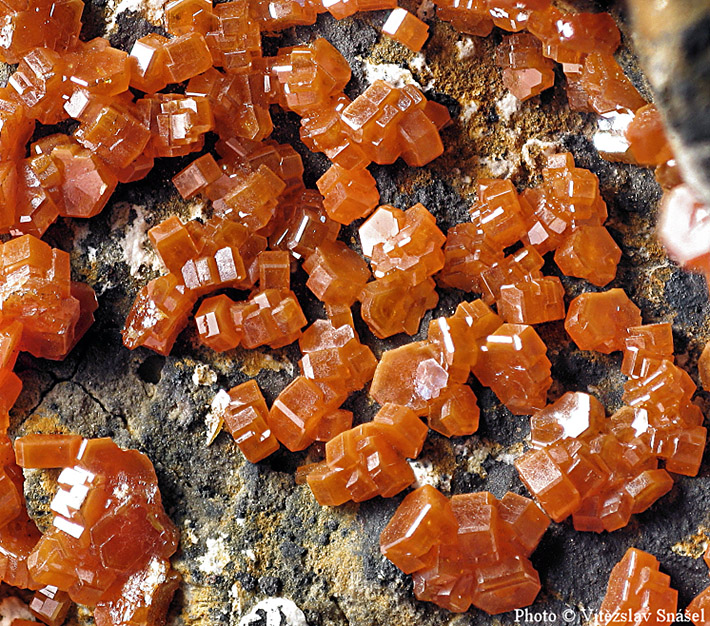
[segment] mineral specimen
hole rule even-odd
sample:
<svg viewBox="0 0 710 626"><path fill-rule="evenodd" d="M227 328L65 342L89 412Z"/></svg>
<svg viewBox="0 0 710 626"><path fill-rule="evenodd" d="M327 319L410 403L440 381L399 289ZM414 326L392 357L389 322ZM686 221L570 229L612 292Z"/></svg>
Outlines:
<svg viewBox="0 0 710 626"><path fill-rule="evenodd" d="M449 500L434 488L426 485L412 492L405 498L380 536L381 552L404 572L413 574L415 596L419 599L433 602L454 612L466 612L472 604L492 615L531 605L540 590L539 577L528 559L549 525L549 519L528 499L509 492L500 501L488 492L455 495Z"/></svg>

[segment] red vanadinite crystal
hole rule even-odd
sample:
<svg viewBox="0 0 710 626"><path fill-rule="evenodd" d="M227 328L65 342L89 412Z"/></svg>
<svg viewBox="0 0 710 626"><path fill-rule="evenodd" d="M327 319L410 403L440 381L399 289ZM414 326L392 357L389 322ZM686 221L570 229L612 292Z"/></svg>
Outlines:
<svg viewBox="0 0 710 626"><path fill-rule="evenodd" d="M171 597L178 585L179 576L171 567L169 558L177 548L177 531L163 510L154 470L147 458L136 450L123 451L108 439L83 440L77 437L41 435L19 438L16 443L18 460L24 468L47 467L64 467L58 479L59 490L52 500L53 524L36 542L26 560L28 572L39 585L48 585L65 592L74 601L95 608L96 623L106 625L115 623L110 616L113 611L120 611L126 622L145 623L148 614L158 621L163 619ZM41 603L34 608L41 615L50 609L50 595L44 600L35 596ZM116 493L121 493L123 506L116 508L111 506ZM140 597L131 592L138 584L141 590Z"/></svg>
<svg viewBox="0 0 710 626"><path fill-rule="evenodd" d="M629 328L641 325L641 314L637 306L631 302L623 290L617 288L605 292L595 293L584 293L573 300L570 304L565 322L565 328L578 347L583 350L593 350L604 353L610 353L624 348L624 342Z"/></svg>
<svg viewBox="0 0 710 626"><path fill-rule="evenodd" d="M118 184L143 179L160 158L200 153L172 179L182 199L207 203L203 218L184 222L175 215L155 224L147 233L166 271L139 290L122 332L129 349L145 346L166 356L192 315L200 343L218 352L300 343L299 373L268 406L255 380L231 388L220 417L246 460L255 464L284 446L293 452L324 441L325 459L298 469L319 504L331 506L398 494L416 480L409 460L421 453L429 428L446 437L470 436L479 426L479 403L467 380L472 373L514 414L531 414L530 449L515 461L521 480L548 515L532 501L510 492L499 500L486 491L446 497L428 485L407 495L380 537L382 554L414 578L414 596L459 613L473 605L492 615L531 605L541 586L529 559L550 522L571 517L577 531L618 530L672 489L672 474L697 475L707 440L702 411L692 400L696 384L673 360L673 335L670 323L642 324L641 313L621 289L577 295L566 310L563 282L542 272L550 252L562 273L603 287L615 279L622 251L604 225L608 213L595 173L576 166L571 153L549 155L539 186L519 192L511 180L480 179L469 221L442 232L433 213L419 203L404 211L381 203L371 163L425 166L445 152L439 131L451 121L448 110L412 85L396 87L378 79L351 100L351 69L344 55L322 37L263 56L262 36L314 22L324 10L339 20L360 11L391 10L381 30L416 54L426 43L430 26L392 0L232 0L214 5L206 0L170 0L163 9L167 37L153 33L137 39L128 55L101 37L80 42L82 4L77 0L29 0L1 5L0 61L19 65L0 92L0 233L11 235L0 246L0 581L36 592L28 608L45 624L60 626L73 600L92 608L97 626L161 625L180 578L168 561L177 548L177 531L162 508L155 472L147 458L104 439L32 434L9 441L10 411L23 386L13 369L20 350L41 358L63 359L92 324L98 302L90 286L72 281L68 254L39 240L58 217L90 218L102 211ZM600 114L595 143L605 158L656 167L656 178L665 190L658 227L663 244L680 264L710 276L709 212L682 180L656 107L645 102L614 57L621 36L610 14L566 12L548 0L436 0L438 17L463 32L485 37L496 26L506 32L494 55L506 89L524 101L555 85L555 62L563 65L569 108ZM572 391L547 404L552 381L546 345L531 325L560 320L579 350L623 351L624 406L608 418L596 397ZM677 596L653 557L632 547L612 572L601 617L630 610L643 617L676 612ZM461 302L452 316L430 319L425 339L384 351L380 360L358 337L350 308L359 300L362 319L377 338L419 333L425 313L438 304L437 283L481 295L481 299ZM25 507L22 469L60 469L50 530L40 535ZM313 189L305 189L303 161L294 146L273 141L272 104L299 118L302 144L331 161ZM329 317L309 324L290 283L301 260L308 286ZM362 424L342 403L370 382L369 395L381 405L373 420ZM25 147L36 127L69 120L77 126L72 135L50 134ZM358 227L362 256L339 238L341 227L365 219ZM700 380L710 381L710 347L699 361ZM710 609L710 591L695 598L690 608ZM213 152L203 153L210 132L219 136Z"/></svg>
<svg viewBox="0 0 710 626"><path fill-rule="evenodd" d="M622 559L612 570L609 580L606 594L600 608L599 623L605 626L617 623L616 615L623 615L633 616L630 622L657 625L662 624L677 613L678 592L670 587L670 577L660 572L658 561L651 555L635 548L629 548Z"/></svg>
<svg viewBox="0 0 710 626"><path fill-rule="evenodd" d="M424 486L411 493L405 498L380 536L380 546L383 554L406 573L413 573L415 595L418 599L430 601L455 612L465 612L472 604L490 614L496 614L531 605L540 590L539 578L528 558L537 545L549 524L549 519L528 499L509 492L500 501L487 492L457 495L449 500L431 486Z"/></svg>

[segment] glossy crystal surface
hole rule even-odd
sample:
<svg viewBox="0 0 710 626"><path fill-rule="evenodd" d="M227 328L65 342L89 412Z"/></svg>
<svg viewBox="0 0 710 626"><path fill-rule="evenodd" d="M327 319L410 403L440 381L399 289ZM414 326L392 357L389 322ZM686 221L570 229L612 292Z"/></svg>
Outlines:
<svg viewBox="0 0 710 626"><path fill-rule="evenodd" d="M380 536L381 552L405 573L413 573L414 593L418 599L432 602L453 612L463 613L472 605L490 614L496 614L531 605L540 589L539 577L528 559L549 524L549 519L528 499L509 492L500 501L488 492L461 494L448 499L431 486L423 486L409 494L402 502Z"/></svg>

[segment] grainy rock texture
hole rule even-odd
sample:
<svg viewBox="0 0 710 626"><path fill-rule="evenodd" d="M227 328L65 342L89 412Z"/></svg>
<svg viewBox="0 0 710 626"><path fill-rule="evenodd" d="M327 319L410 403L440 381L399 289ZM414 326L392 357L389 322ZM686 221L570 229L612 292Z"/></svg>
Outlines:
<svg viewBox="0 0 710 626"><path fill-rule="evenodd" d="M155 464L166 509L183 534L174 563L185 579L171 609L169 625L416 626L512 624L513 614L493 618L475 609L459 617L413 598L411 581L379 554L378 535L403 497L320 509L306 487L294 484L294 469L322 457L322 446L294 455L283 450L258 465L248 464L225 432L207 446L209 426L216 418L209 407L217 392L255 376L270 402L297 373L298 347L216 355L198 345L192 327L183 333L168 359L142 349L131 352L122 347L119 332L137 289L162 270L147 240L146 230L171 214L194 218L207 209L199 202L181 202L169 180L189 159L161 160L148 180L120 187L104 213L90 221L64 220L51 228L46 240L71 252L74 276L96 287L100 305L97 323L64 363L48 363L22 354L17 369L26 386L12 416L11 434L68 431L91 437L105 436L146 453ZM625 254L612 287L623 286L642 310L645 322L673 321L678 358L697 380L696 360L709 334L707 293L703 280L681 271L667 259L652 235L659 190L650 171L601 161L589 140L595 118L567 111L561 75L555 88L521 105L506 94L492 60L500 32L484 40L461 36L446 24L430 20L431 36L422 54L415 55L378 34L385 14L376 13L337 22L323 14L315 27L294 29L265 43L268 51L322 34L346 55L355 72L348 91L353 97L378 76L419 83L429 97L449 106L455 123L443 132L446 154L426 168L415 171L400 165L372 168L384 202L404 208L421 201L435 214L442 229L466 219L478 176L509 176L520 189L537 183L545 155L559 149L571 150L578 164L598 174L610 213L608 226ZM583 624L600 605L611 568L631 544L655 554L679 591L681 608L708 583L707 568L698 558L706 539L710 478L706 461L698 478L680 478L667 496L621 531L600 535L576 533L569 523L553 524L533 557L544 587L531 611L552 611L560 624L564 609L571 609L569 624ZM511 462L524 451L529 419L511 415L488 390L471 381L482 408L480 431L474 436L448 440L433 432L415 465L420 481L433 483L450 494L489 489L499 498L508 490L525 493ZM611 413L620 403L623 379L619 371L620 356L583 353L570 343L560 322L539 327L553 362L552 400L568 390L588 390L597 395ZM127 50L135 38L159 27L158 5L95 0L85 11L85 37L108 33L113 44ZM297 140L297 118L274 110L277 140L293 142L305 160L310 187L328 165L323 157L310 154ZM46 524L53 477L47 472L28 472L26 489L31 512L40 525ZM292 278L310 321L324 314L305 287L301 269ZM370 419L376 408L363 392L347 400L359 423ZM434 314L450 315L467 293L443 291ZM410 340L401 336L382 343L360 323L361 338L377 352ZM593 287L579 280L563 278L569 299ZM69 625L90 625L89 613L82 609L71 614ZM357 247L356 228L343 229L342 238ZM631 53L623 56L641 86ZM560 274L550 259L545 273Z"/></svg>

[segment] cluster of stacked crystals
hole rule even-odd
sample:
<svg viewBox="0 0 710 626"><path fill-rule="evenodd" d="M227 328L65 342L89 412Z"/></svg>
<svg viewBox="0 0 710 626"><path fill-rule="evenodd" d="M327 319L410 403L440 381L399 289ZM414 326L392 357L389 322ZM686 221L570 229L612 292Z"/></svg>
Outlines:
<svg viewBox="0 0 710 626"><path fill-rule="evenodd" d="M448 499L433 487L426 485L407 495L380 536L381 553L404 572L413 574L415 595L418 599L430 601L453 612L466 612L472 604L490 614L496 614L531 605L540 590L539 576L529 560L551 520L529 499L508 491L499 501L489 492L461 494Z"/></svg>
<svg viewBox="0 0 710 626"><path fill-rule="evenodd" d="M607 214L596 177L564 153L550 156L539 186L519 194L509 180L481 180L470 221L442 233L426 206L382 207L370 163L423 166L444 153L439 131L451 121L447 110L410 85L398 88L378 79L352 101L344 92L352 73L344 57L323 38L264 57L261 34L312 23L326 10L338 20L362 11L392 9L382 31L415 52L426 43L428 25L390 0L233 0L213 6L209 0L172 0L165 6L166 37L153 33L137 40L128 55L101 38L80 42L80 0L30 1L0 6L4 25L0 60L19 64L0 94L0 232L16 236L0 248L0 497L0 581L35 591L31 612L50 626L60 626L73 600L92 608L97 626L159 626L179 581L168 560L177 548L177 532L162 508L155 472L145 456L122 450L107 439L87 440L75 435L28 435L11 442L5 433L22 384L12 369L20 349L42 358L63 359L91 324L97 304L93 290L70 279L69 255L38 240L58 217L89 218L101 212L117 185L145 178L158 158L202 153L209 131L219 135L215 153L197 157L172 179L183 199L200 197L211 204L210 219L186 221L172 216L149 230L150 239L167 271L140 290L123 331L124 344L168 354L193 312L200 342L216 351L300 343L300 373L269 406L253 379L231 388L223 422L247 460L257 463L283 446L294 452L324 441L326 459L299 469L320 505L394 496L415 482L408 460L420 454L430 428L448 437L470 435L478 429L479 409L467 377L472 373L515 414L531 414L531 450L515 462L522 480L552 520L570 516L579 530L615 530L671 489L671 473L697 475L707 436L690 377L674 364L670 324L642 325L640 313L621 290L582 294L571 302L566 316L561 280L542 274L544 254L552 252L561 272L602 287L614 279L621 252L604 225ZM656 108L645 103L613 57L621 36L609 14L568 13L543 0L437 0L437 14L463 32L485 36L496 26L507 31L495 55L506 87L523 101L554 85L555 62L561 64L571 108L600 114L596 145L608 159L653 166L666 194L659 229L669 251L687 267L710 274L710 213L681 181ZM383 554L414 579L415 596L459 613L474 605L493 615L532 604L541 586L529 558L551 520L531 500L508 492L500 501L486 492L445 497L430 486L409 493L380 537ZM580 350L624 351L625 406L607 420L600 402L586 393L568 393L548 407L551 370L544 343L531 325L560 320ZM632 549L613 572L603 609L675 607L675 596L653 557ZM441 284L482 295L429 323L427 339L384 352L380 363L356 333L350 308L359 300L363 319L377 338L417 333L425 312L438 304L434 276ZM270 141L272 104L299 116L302 143L332 162L313 190L304 187L302 159L292 146ZM21 469L60 469L50 529L42 535L26 513ZM307 286L324 305L328 318L310 326L290 285L290 274L299 261L308 275ZM342 402L371 381L370 395L382 406L372 421L356 426ZM43 137L24 150L36 126L72 119L77 130ZM358 230L364 259L339 239L340 227L367 218ZM250 292L239 302L221 292L227 288Z"/></svg>
<svg viewBox="0 0 710 626"><path fill-rule="evenodd" d="M350 393L364 387L372 378L377 362L372 350L359 342L348 307L334 307L329 309L329 320L317 320L300 336L299 343L303 356L299 363L301 372L278 396L269 410L257 382L250 380L229 390L230 399L224 415L225 426L246 458L252 462L257 462L276 451L281 443L292 451L302 450L315 441L328 442L351 428L353 420L352 412L339 408ZM257 319L254 315L242 318L243 333L255 333L254 328L260 323L271 318L262 309L261 317ZM226 324L232 323L236 315L228 310L246 310L250 305L227 303ZM426 436L426 427L413 416L414 421L419 425L422 442ZM263 254L284 254L280 252L267 252ZM398 426L405 426L410 422L404 421ZM198 311L198 325L202 322ZM288 278L288 269L282 272ZM411 483L412 478L401 488Z"/></svg>
<svg viewBox="0 0 710 626"><path fill-rule="evenodd" d="M710 211L683 179L666 136L661 116L655 105L647 103L624 73L614 56L621 40L619 31L612 17L606 13L569 13L552 5L551 0L437 0L437 17L451 23L459 31L479 36L488 36L494 25L513 34L504 36L496 52L496 61L502 71L502 82L517 99L527 100L554 85L554 63L559 63L567 81L566 88L570 109L598 113L598 130L594 137L595 146L605 159L655 167L656 177L664 192L658 223L658 236L672 258L688 269L710 276Z"/></svg>
<svg viewBox="0 0 710 626"><path fill-rule="evenodd" d="M0 245L0 432L5 432L8 426L8 412L18 398L22 385L21 380L13 371L18 352L25 351L37 357L59 360L64 358L93 323L93 314L97 307L96 295L87 284L71 281L69 253L53 248L31 235L22 235Z"/></svg>
<svg viewBox="0 0 710 626"><path fill-rule="evenodd" d="M390 497L398 493L413 483L415 479L413 471L406 458L416 458L421 451L429 429L418 419L414 412L405 407L392 404L384 404L372 421L340 432L325 444L326 457L324 461L301 468L306 475L306 481L320 505L336 506L352 500L358 502L378 496Z"/></svg>
<svg viewBox="0 0 710 626"><path fill-rule="evenodd" d="M185 200L200 195L213 204L214 216L204 225L195 220L183 225L175 216L150 230L150 237L169 273L149 283L138 296L124 328L124 342L130 349L142 345L167 355L199 298L223 287L250 289L259 281L259 291L252 292L247 303L233 303L223 294L203 301L196 316L201 341L219 351L267 345L274 348L296 341L306 321L289 287L290 258L300 259L309 275L308 287L328 306L351 306L359 297L371 275L363 259L337 239L340 226L366 216L378 205L379 197L374 179L365 167L371 162L390 163L400 157L412 165L423 165L444 152L438 130L449 118L445 108L430 102L412 85L397 89L379 80L351 103L342 91L350 77L350 67L337 50L321 37L308 45L281 49L275 57L262 57L259 32L278 26L268 21L266 25L244 2L229 2L215 7L184 1L171 3L167 11L168 28L177 38L161 41L153 34L137 42L143 81L158 89L175 80L165 76L159 81L151 73L162 72L166 47L181 37L204 38L213 60L205 67L179 80L189 79L184 97L159 94L138 102L139 116L151 130L176 127L170 116L191 117L190 129L178 138L154 133L152 156L172 156L202 149L205 132L214 128L221 138L216 147L220 160L206 153L173 178L174 185ZM317 183L319 191L304 189L302 160L292 147L266 139L273 129L268 107L274 103L301 116L303 141L313 150L325 152L334 164ZM419 290L426 305L421 314L436 303L432 279ZM149 62L141 58L147 47L153 52Z"/></svg>
<svg viewBox="0 0 710 626"><path fill-rule="evenodd" d="M359 228L360 243L364 256L369 258L375 280L366 284L360 295L362 317L376 337L385 338L403 332L412 335L417 332L424 313L439 302L435 283L432 276L444 266L444 256L442 248L446 238L437 226L435 217L420 203L404 211L387 205L379 207Z"/></svg>
<svg viewBox="0 0 710 626"><path fill-rule="evenodd" d="M606 205L599 192L598 178L591 172L576 166L569 152L550 156L543 172L543 185L518 193L509 180L483 180L479 182L479 201L471 208L471 223L460 223L449 230L444 250L445 264L437 279L442 285L479 293L488 304L498 302L498 312L506 322L518 324L536 324L564 318L564 290L558 278L543 276L541 271L544 263L542 255L553 250L555 262L564 274L585 279L598 286L606 285L615 277L621 251L603 225L607 215ZM522 241L524 247L506 256L505 248Z"/></svg>
<svg viewBox="0 0 710 626"><path fill-rule="evenodd" d="M13 445L4 433L0 438L0 489L3 505L2 525L0 531L0 580L11 585L36 591L29 607L32 614L50 626L61 626L73 601L92 608L97 626L123 626L162 623L180 576L172 569L169 558L177 548L178 532L163 510L154 470L148 458L135 450L123 451L108 439L87 439L74 435L28 435L17 439ZM22 469L43 469L63 468L57 480L59 488L50 505L53 516L52 524L43 535L28 516L24 499Z"/></svg>
<svg viewBox="0 0 710 626"><path fill-rule="evenodd" d="M384 352L374 374L370 394L379 404L392 403L407 407L418 415L427 417L430 428L448 437L470 435L478 429L479 413L476 396L466 383L472 369L479 359L481 338L501 321L481 300L461 303L453 316L436 318L429 323L427 340L415 342Z"/></svg>
<svg viewBox="0 0 710 626"><path fill-rule="evenodd" d="M596 111L600 116L630 114L646 104L613 56L621 41L620 33L612 17L606 13L571 13L555 7L550 0L471 0L465 3L458 0L436 0L438 18L451 22L458 31L478 36L487 36L495 26L512 33L504 37L497 51L496 60L502 71L503 84L518 98L525 101L554 85L554 62L560 64L567 80L567 92L570 108L583 111Z"/></svg>
<svg viewBox="0 0 710 626"><path fill-rule="evenodd" d="M626 525L632 514L644 511L672 488L673 480L669 472L691 476L698 472L707 440L701 409L690 401L696 387L686 372L674 364L671 325L667 323L640 325L640 313L619 289L603 293L583 294L571 303L567 324L578 347L609 353L618 349L625 352L621 371L628 376L623 399L627 404L607 419L602 405L592 396L579 392L570 392L532 416L530 438L533 448L515 462L521 479L553 521L560 521L571 515L576 530L600 532L616 530ZM659 468L659 460L663 460L665 469Z"/></svg>
<svg viewBox="0 0 710 626"><path fill-rule="evenodd" d="M629 548L619 563L614 566L610 575L606 594L602 602L597 620L601 626L610 626L621 622L635 626L646 624L657 626L674 621L677 609L678 592L670 586L670 577L660 572L658 560L650 554L635 548ZM690 605L687 611L693 611Z"/></svg>

